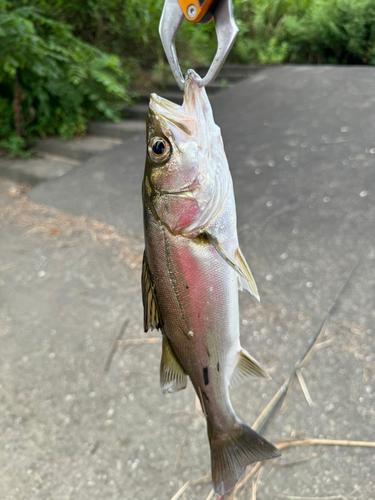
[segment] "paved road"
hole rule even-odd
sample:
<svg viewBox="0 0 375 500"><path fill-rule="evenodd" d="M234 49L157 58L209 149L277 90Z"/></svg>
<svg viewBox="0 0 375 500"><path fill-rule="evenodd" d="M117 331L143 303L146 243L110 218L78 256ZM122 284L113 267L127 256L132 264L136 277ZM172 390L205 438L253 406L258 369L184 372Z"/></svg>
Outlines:
<svg viewBox="0 0 375 500"><path fill-rule="evenodd" d="M104 368L113 343L125 323L122 339L143 338L139 280L142 245L142 226L139 194L145 153L144 139L129 141L60 178L32 189L25 199L14 184L1 182L0 229L0 387L0 497L10 499L74 499L169 500L187 480L195 480L209 472L209 453L204 422L195 412L192 387L175 395L161 396L158 383L160 344L118 346L107 373ZM240 294L243 345L271 370L272 381L249 382L233 393L233 403L240 417L251 424L277 391L309 343L356 262L363 255L327 325L322 340L331 342L317 352L302 373L314 406L309 406L297 382L265 432L272 441L291 436L368 441L374 440L375 411L374 268L375 134L375 70L371 68L284 67L268 69L211 99L217 123L221 126L236 191L240 243L257 279L262 301L260 306L246 293ZM278 462L268 463L259 485L257 500L281 498L343 496L357 500L374 499L375 449L317 446L289 449ZM188 488L181 498L187 500L206 499L211 486L204 482ZM250 482L243 498L250 498Z"/></svg>

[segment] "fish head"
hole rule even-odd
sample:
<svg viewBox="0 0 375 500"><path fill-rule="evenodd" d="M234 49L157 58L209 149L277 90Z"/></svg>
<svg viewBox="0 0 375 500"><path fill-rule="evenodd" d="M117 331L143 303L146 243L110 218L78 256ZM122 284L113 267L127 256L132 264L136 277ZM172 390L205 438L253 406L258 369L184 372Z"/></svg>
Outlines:
<svg viewBox="0 0 375 500"><path fill-rule="evenodd" d="M153 93L150 98L149 111L147 123L147 152L144 183L144 192L145 202L152 205L157 217L172 232L186 235L201 232L220 210L231 180L219 127L215 124L210 104L205 89L198 86L200 77L191 69L187 74L184 92L184 101L181 107Z"/></svg>
<svg viewBox="0 0 375 500"><path fill-rule="evenodd" d="M149 179L155 190L161 193L175 194L196 189L196 180L198 168L198 144L193 138L195 122L187 115L181 112L181 107L155 94L151 94L147 124L147 147L146 170Z"/></svg>

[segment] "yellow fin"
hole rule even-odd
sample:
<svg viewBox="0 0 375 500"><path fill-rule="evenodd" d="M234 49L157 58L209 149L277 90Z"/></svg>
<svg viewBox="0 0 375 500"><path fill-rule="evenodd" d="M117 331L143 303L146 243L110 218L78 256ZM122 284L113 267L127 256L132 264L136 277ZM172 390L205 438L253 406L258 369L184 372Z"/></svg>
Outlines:
<svg viewBox="0 0 375 500"><path fill-rule="evenodd" d="M146 332L150 329L161 329L161 324L159 310L152 283L147 260L145 252L143 257L142 272L142 294L144 310L144 331Z"/></svg>
<svg viewBox="0 0 375 500"><path fill-rule="evenodd" d="M166 336L163 333L162 354L160 372L160 383L163 394L168 393L172 393L185 388L187 384L187 375L174 353Z"/></svg>
<svg viewBox="0 0 375 500"><path fill-rule="evenodd" d="M270 379L270 376L266 373L264 369L248 352L243 349L239 350L239 357L236 365L231 377L230 382L230 388L234 389L238 387L245 381L250 378L263 378Z"/></svg>

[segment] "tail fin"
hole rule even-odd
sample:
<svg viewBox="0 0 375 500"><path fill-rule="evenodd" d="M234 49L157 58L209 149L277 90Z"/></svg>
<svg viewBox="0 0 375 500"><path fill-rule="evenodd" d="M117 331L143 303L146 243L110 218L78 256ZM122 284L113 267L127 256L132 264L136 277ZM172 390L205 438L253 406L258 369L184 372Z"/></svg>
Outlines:
<svg viewBox="0 0 375 500"><path fill-rule="evenodd" d="M215 433L208 421L208 434L211 450L211 459L213 487L216 494L220 496L230 492L233 488L247 465L251 463L277 457L281 455L278 449L241 421L239 419L231 433L221 434Z"/></svg>

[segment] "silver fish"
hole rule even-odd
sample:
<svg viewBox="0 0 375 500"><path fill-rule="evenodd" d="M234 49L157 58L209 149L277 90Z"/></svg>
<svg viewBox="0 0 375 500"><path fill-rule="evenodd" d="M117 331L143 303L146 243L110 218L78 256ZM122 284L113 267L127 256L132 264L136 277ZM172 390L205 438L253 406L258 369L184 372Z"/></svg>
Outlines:
<svg viewBox="0 0 375 500"><path fill-rule="evenodd" d="M215 124L211 108L205 89L198 86L198 75L190 69L186 79L183 105L179 106L154 94L151 95L147 125L147 140L148 150L143 185L145 244L142 278L145 331L156 328L161 330L163 335L163 348L160 371L162 393L174 392L187 387L187 375L192 382L207 420L208 437L210 443L213 487L217 495L224 495L232 490L244 469L249 463L279 456L279 450L236 417L229 396L229 389L252 377L270 378L258 362L240 347L238 289L245 288L259 300L256 284L239 246L236 227L236 213L233 186L219 127Z"/></svg>

